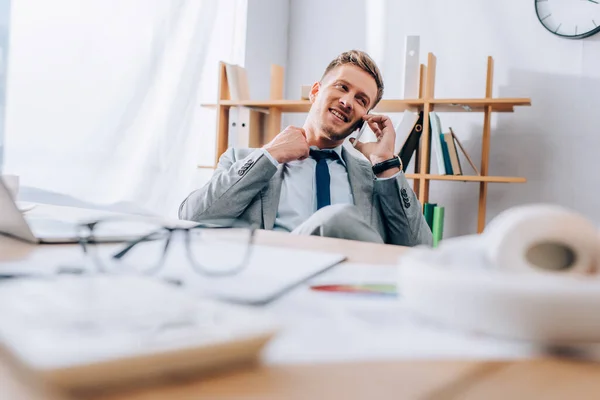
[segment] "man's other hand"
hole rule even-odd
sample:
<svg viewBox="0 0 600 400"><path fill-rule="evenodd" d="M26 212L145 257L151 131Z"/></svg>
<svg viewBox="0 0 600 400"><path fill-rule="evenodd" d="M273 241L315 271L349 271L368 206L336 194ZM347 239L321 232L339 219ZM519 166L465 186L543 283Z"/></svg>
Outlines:
<svg viewBox="0 0 600 400"><path fill-rule="evenodd" d="M306 133L303 128L288 126L267 144L263 148L269 152L274 159L281 163L286 163L292 161L306 159L309 155L309 146L306 137Z"/></svg>

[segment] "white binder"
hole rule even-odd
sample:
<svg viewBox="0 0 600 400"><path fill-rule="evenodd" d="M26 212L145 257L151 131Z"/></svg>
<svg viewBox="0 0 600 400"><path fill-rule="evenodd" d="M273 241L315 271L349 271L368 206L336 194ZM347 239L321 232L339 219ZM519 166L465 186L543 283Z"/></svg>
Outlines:
<svg viewBox="0 0 600 400"><path fill-rule="evenodd" d="M258 110L250 107L230 107L229 112L228 147L243 148L250 148L261 147L263 142L266 117L266 111L262 110Z"/></svg>
<svg viewBox="0 0 600 400"><path fill-rule="evenodd" d="M404 75L404 99L417 99L419 96L419 60L420 40L420 36L406 36L405 41Z"/></svg>

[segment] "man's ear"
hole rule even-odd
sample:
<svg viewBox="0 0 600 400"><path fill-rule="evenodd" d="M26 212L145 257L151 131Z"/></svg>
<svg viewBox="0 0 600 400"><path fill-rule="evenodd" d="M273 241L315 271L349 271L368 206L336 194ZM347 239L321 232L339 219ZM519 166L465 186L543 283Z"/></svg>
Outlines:
<svg viewBox="0 0 600 400"><path fill-rule="evenodd" d="M319 82L315 82L312 86L309 95L309 99L311 103L315 103L314 102L318 93L320 89L321 83Z"/></svg>

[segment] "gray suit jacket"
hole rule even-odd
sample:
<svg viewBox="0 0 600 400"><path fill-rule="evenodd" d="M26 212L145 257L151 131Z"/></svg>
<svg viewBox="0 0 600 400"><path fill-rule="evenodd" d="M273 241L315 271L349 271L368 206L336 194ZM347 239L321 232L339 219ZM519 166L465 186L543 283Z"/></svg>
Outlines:
<svg viewBox="0 0 600 400"><path fill-rule="evenodd" d="M179 218L201 222L209 220L236 218L262 229L273 229L279 204L282 180L285 164L281 164L277 167L258 149L238 149L230 148L221 157L214 175L206 185L190 194L179 207ZM350 184L356 206L365 220L381 235L385 243L409 246L432 243L432 233L423 216L421 205L402 172L394 179L376 180L369 163L351 155L348 150L342 149L342 155L346 164Z"/></svg>

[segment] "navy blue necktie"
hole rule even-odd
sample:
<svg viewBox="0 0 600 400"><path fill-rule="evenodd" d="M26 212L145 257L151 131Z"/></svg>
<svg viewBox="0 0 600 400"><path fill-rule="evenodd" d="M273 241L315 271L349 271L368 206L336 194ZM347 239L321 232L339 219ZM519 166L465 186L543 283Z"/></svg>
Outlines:
<svg viewBox="0 0 600 400"><path fill-rule="evenodd" d="M327 163L327 159L339 160L338 154L334 151L327 151L310 149L310 157L316 160L317 164L315 174L316 179L317 209L320 209L331 204L330 191L330 176Z"/></svg>

